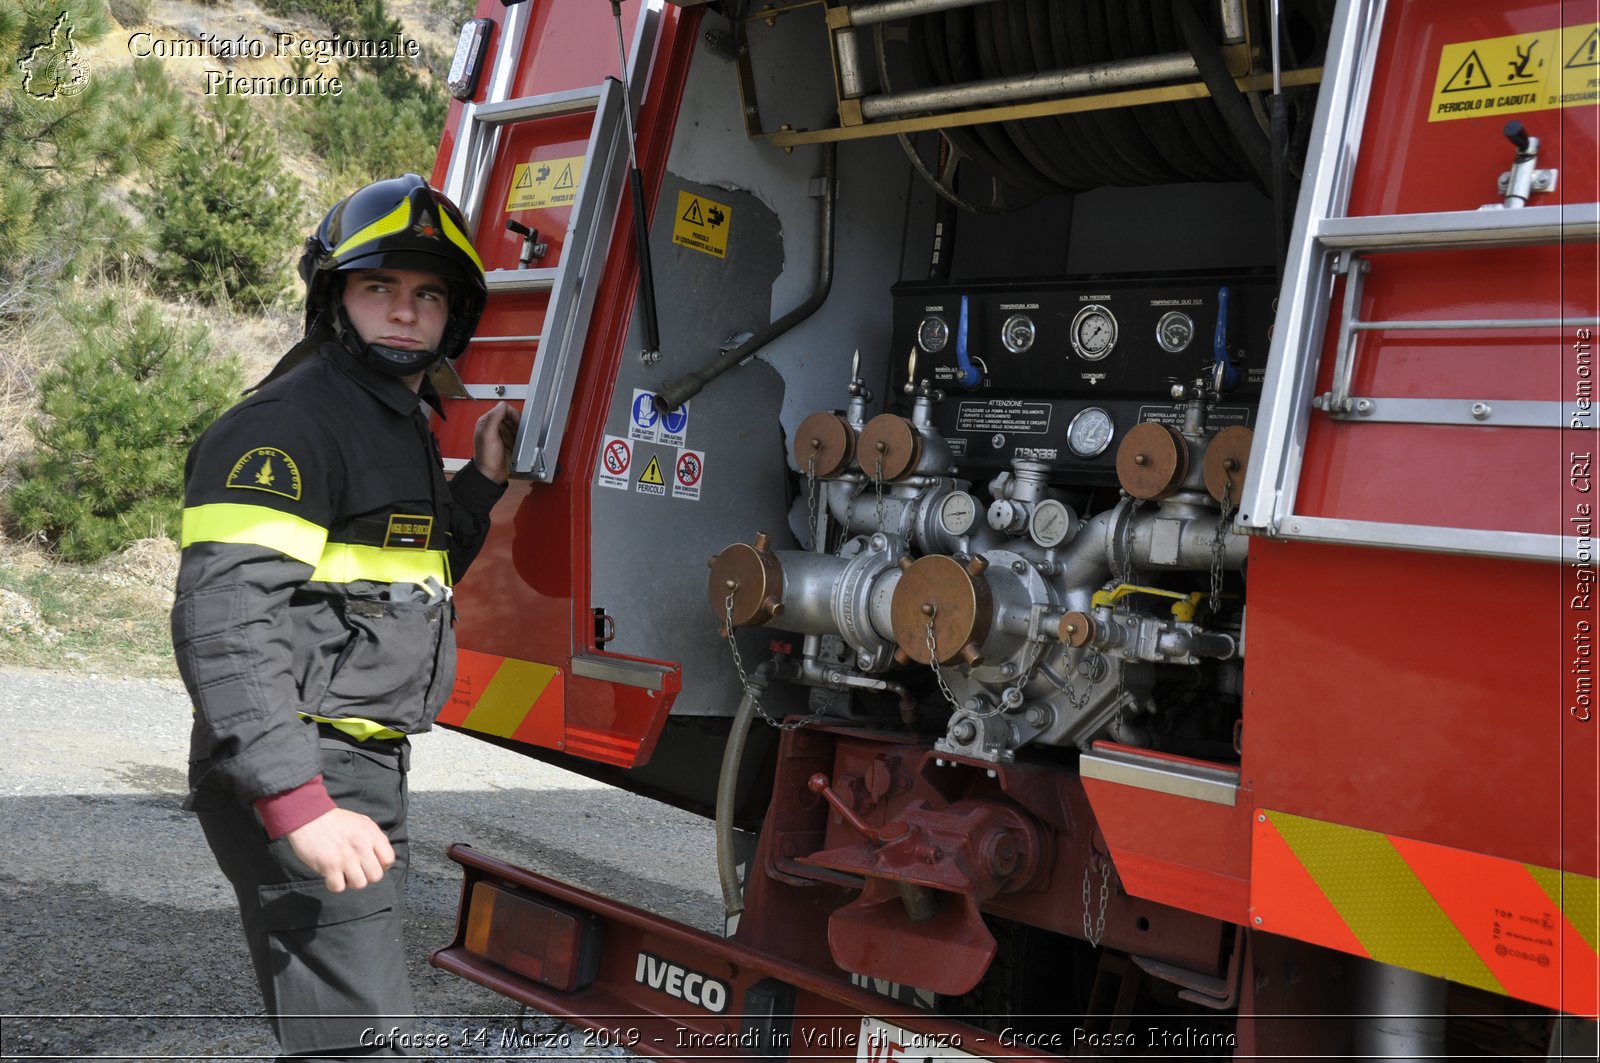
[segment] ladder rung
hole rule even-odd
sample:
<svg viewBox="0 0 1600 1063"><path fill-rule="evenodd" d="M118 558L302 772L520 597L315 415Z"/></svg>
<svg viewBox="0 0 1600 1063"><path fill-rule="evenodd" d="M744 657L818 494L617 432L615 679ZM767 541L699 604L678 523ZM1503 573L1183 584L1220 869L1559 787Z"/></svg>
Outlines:
<svg viewBox="0 0 1600 1063"><path fill-rule="evenodd" d="M558 272L557 268L531 268L529 269L498 269L488 271L485 278L487 289L491 292L500 292L547 291L552 289Z"/></svg>
<svg viewBox="0 0 1600 1063"><path fill-rule="evenodd" d="M473 116L477 122L489 127L592 111L598 107L604 86L591 86L583 88L478 105Z"/></svg>
<svg viewBox="0 0 1600 1063"><path fill-rule="evenodd" d="M1314 235L1324 248L1378 251L1387 250L1413 250L1585 242L1600 240L1600 202L1503 209L1331 218L1320 221Z"/></svg>

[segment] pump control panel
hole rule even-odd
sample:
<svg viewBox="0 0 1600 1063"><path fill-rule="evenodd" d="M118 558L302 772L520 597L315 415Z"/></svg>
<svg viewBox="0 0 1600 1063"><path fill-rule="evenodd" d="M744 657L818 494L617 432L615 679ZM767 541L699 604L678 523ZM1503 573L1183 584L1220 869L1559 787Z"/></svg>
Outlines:
<svg viewBox="0 0 1600 1063"><path fill-rule="evenodd" d="M1154 420L1181 427L1185 403L1172 397L1172 385L1217 377L1226 379L1207 419L1212 426L1252 425L1266 365L1277 287L1271 275L1253 273L1105 276L1056 281L953 283L906 282L894 287L894 364L903 368L914 350L917 378L944 392L933 417L962 467L976 470L1007 467L1015 456L1048 463L1055 478L1089 484L1115 484L1115 444L1137 423Z"/></svg>

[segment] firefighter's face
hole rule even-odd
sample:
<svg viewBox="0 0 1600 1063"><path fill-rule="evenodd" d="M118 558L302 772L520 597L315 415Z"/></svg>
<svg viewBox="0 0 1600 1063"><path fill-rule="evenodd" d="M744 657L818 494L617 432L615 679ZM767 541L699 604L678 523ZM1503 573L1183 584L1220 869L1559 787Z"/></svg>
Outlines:
<svg viewBox="0 0 1600 1063"><path fill-rule="evenodd" d="M382 268L352 272L345 280L343 302L351 322L364 342L407 350L438 350L448 318L448 288L445 280L433 274L412 270Z"/></svg>

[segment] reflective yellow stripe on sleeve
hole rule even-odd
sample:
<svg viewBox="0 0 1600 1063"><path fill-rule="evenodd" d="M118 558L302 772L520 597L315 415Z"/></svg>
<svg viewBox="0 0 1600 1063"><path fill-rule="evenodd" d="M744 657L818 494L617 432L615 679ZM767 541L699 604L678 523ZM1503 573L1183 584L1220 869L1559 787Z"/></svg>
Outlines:
<svg viewBox="0 0 1600 1063"><path fill-rule="evenodd" d="M358 581L425 584L430 576L442 587L450 584L445 551L398 550L357 544L328 543L322 552L311 580L332 583L348 583Z"/></svg>
<svg viewBox="0 0 1600 1063"><path fill-rule="evenodd" d="M302 718L329 725L359 741L364 741L375 738L392 740L405 737L405 733L398 731L364 718L333 718L306 713L300 713Z"/></svg>
<svg viewBox="0 0 1600 1063"><path fill-rule="evenodd" d="M296 560L315 566L323 554L328 530L304 519L266 506L234 503L218 503L186 508L182 514L181 548L203 542L216 542L260 546L280 552Z"/></svg>

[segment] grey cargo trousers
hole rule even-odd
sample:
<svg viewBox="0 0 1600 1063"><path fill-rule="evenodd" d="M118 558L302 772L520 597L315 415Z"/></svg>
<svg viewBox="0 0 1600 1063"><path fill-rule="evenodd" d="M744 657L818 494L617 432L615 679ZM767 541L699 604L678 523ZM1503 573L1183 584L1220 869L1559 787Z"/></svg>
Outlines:
<svg viewBox="0 0 1600 1063"><path fill-rule="evenodd" d="M269 840L254 810L221 792L198 791L192 804L220 868L233 885L262 997L284 1058L312 1056L338 1059L412 1056L415 1011L402 944L403 893L410 855L406 824L408 740L354 742L324 727L321 748L323 780L336 806L370 816L386 833L396 854L396 863L374 884L333 894L293 853L287 839Z"/></svg>

